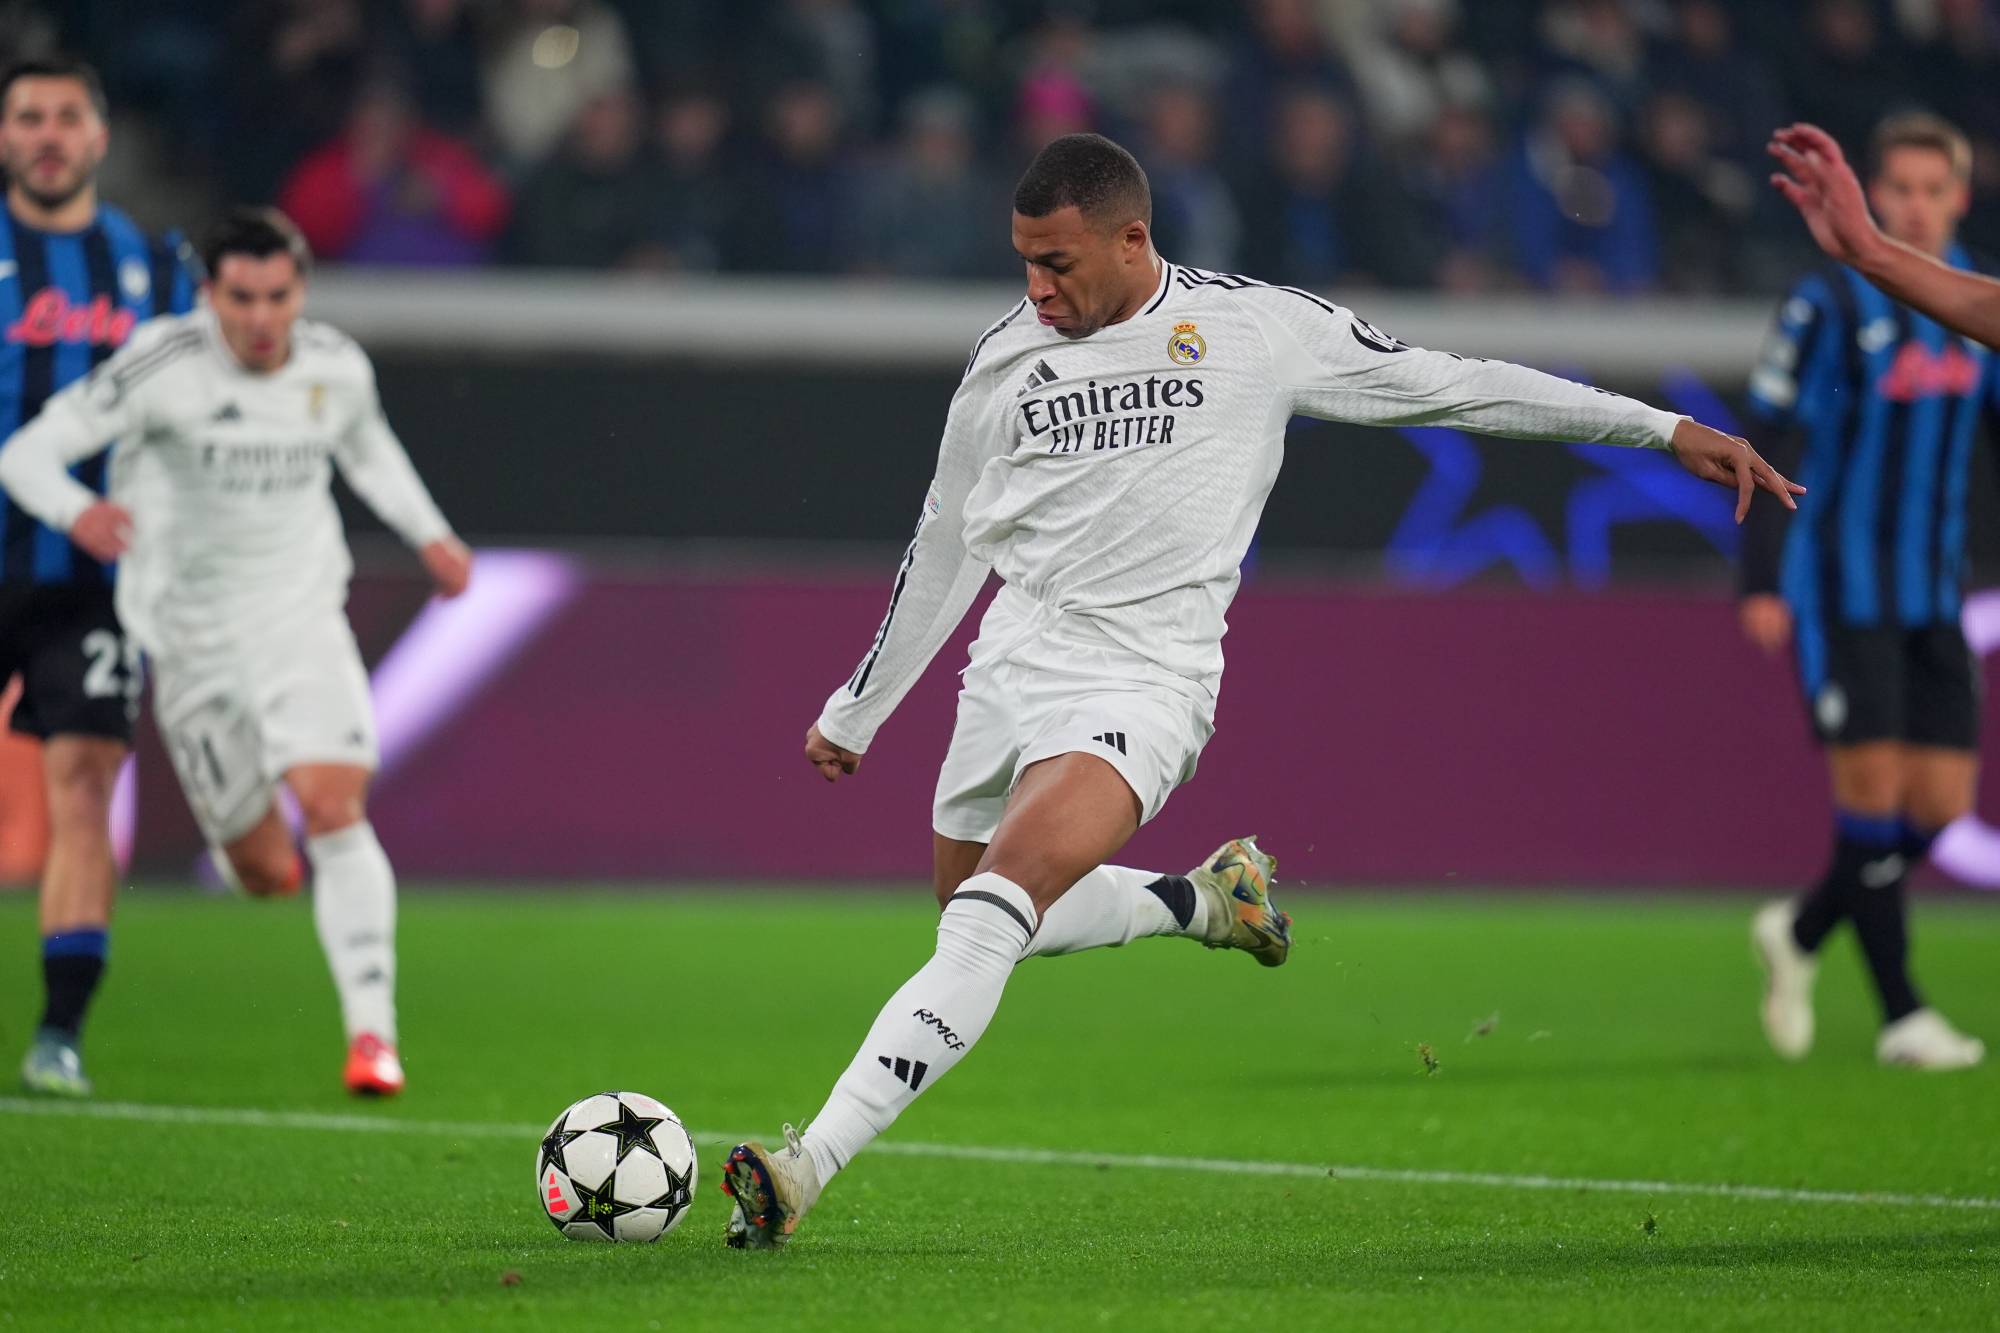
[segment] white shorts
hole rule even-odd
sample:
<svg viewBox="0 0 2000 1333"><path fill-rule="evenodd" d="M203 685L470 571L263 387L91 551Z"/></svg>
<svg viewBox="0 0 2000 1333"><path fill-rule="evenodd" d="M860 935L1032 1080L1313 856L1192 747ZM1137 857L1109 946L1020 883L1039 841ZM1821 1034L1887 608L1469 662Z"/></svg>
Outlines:
<svg viewBox="0 0 2000 1333"><path fill-rule="evenodd" d="M937 782L932 827L944 838L989 843L1021 772L1035 762L1073 752L1093 754L1112 765L1139 799L1142 824L1157 816L1174 790L1194 776L1199 755L1213 731L1213 700L1198 686L1125 651L1066 627L1059 617L1032 615L1021 595L1005 589L986 617L962 681L954 734Z"/></svg>
<svg viewBox="0 0 2000 1333"><path fill-rule="evenodd" d="M373 770L379 761L367 673L344 615L336 611L279 632L225 661L179 662L166 656L153 661L157 721L195 820L210 843L222 847L249 833L271 807L279 782L293 766L311 763L351 765Z"/></svg>

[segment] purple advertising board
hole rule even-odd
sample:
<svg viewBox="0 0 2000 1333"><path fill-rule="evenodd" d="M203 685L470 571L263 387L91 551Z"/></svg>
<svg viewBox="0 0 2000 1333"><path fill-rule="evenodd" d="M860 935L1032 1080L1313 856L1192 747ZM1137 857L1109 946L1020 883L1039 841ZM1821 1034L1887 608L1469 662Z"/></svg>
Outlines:
<svg viewBox="0 0 2000 1333"><path fill-rule="evenodd" d="M1247 585L1232 610L1218 728L1196 775L1125 855L1138 866L1181 869L1227 836L1257 832L1281 855L1287 879L1341 884L1794 885L1816 871L1829 825L1823 779L1787 667L1747 647L1721 593L1462 591L1420 596L1367 584L1265 579ZM975 618L970 616L877 739L857 777L829 787L803 762L799 746L823 699L865 651L885 604L884 578L780 570L719 576L593 574L559 559L525 553L489 560L483 606L424 604L414 581L369 579L357 585L353 615L375 666L386 753L372 817L406 877L583 881L612 878L873 881L928 878L930 789L951 728L955 682ZM142 871L180 872L198 845L154 739L141 757L137 852Z"/></svg>

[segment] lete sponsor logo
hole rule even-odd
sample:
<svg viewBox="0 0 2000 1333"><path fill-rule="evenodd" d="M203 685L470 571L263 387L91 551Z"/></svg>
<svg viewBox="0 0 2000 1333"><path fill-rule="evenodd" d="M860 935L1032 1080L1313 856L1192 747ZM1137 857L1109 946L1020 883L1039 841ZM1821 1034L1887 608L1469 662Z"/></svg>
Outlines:
<svg viewBox="0 0 2000 1333"><path fill-rule="evenodd" d="M1902 346L1890 368L1878 380L1878 392L1892 401L1905 402L1936 396L1966 396L1979 392L1983 369L1981 360L1954 343L1937 353L1916 342L1908 342Z"/></svg>
<svg viewBox="0 0 2000 1333"><path fill-rule="evenodd" d="M126 341L138 320L133 311L115 306L109 296L101 295L82 305L73 303L68 294L59 288L47 287L35 293L27 302L20 317L6 328L6 341L42 348L58 343L81 343L94 346L119 347Z"/></svg>

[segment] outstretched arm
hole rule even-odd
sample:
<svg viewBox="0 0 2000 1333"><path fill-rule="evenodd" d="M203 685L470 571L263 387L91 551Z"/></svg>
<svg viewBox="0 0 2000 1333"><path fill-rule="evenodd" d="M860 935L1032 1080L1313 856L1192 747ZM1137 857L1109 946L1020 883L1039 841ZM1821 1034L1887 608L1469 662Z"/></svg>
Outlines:
<svg viewBox="0 0 2000 1333"><path fill-rule="evenodd" d="M962 384L952 403L939 452L937 469L912 540L898 568L887 611L866 654L844 684L833 693L807 737L806 757L830 781L854 771L880 725L886 720L963 617L987 579L988 567L968 554L963 539L965 502L999 438L991 417L990 385L976 371Z"/></svg>
<svg viewBox="0 0 2000 1333"><path fill-rule="evenodd" d="M418 553L440 595L450 598L462 593L469 584L472 557L435 504L381 409L371 369L366 380L364 404L335 450L335 459L348 483L376 515Z"/></svg>
<svg viewBox="0 0 2000 1333"><path fill-rule="evenodd" d="M1290 390L1295 412L1326 419L1384 426L1439 425L1510 438L1608 444L1669 450L1692 475L1737 490L1736 521L1746 516L1754 489L1764 489L1789 508L1802 489L1787 481L1741 439L1622 396L1509 363L1468 358L1412 347L1374 328L1346 310L1287 289L1254 289L1244 292L1245 303L1266 334L1278 380Z"/></svg>
<svg viewBox="0 0 2000 1333"><path fill-rule="evenodd" d="M1773 185L1802 215L1816 243L1830 256L1859 270L1883 291L1961 334L1992 346L2000 346L2000 281L1952 267L1882 233L1870 216L1861 184L1835 140L1817 126L1798 124L1776 130L1768 147L1783 169L1770 177Z"/></svg>

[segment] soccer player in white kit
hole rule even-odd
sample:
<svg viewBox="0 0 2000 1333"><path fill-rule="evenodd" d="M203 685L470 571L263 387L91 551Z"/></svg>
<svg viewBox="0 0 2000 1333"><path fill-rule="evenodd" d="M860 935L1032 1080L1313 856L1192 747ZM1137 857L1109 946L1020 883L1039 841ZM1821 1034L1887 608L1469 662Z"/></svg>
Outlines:
<svg viewBox="0 0 2000 1333"><path fill-rule="evenodd" d="M1794 487L1740 440L1634 401L1523 368L1410 348L1315 294L1173 265L1153 251L1146 177L1128 152L1095 134L1057 138L1037 156L1014 194L1013 243L1027 267L1027 297L978 340L949 412L935 477L874 644L807 733L805 756L830 782L856 771L875 733L964 614L992 569L1004 582L973 645L934 808L936 887L942 906L935 954L890 1000L802 1138L787 1127L785 1148L740 1143L724 1162L724 1188L737 1200L726 1239L741 1248L783 1244L832 1176L979 1040L1018 961L1175 933L1281 964L1290 946L1288 920L1269 903L1270 860L1249 839L1234 840L1186 877L1106 864L1192 772L1212 729L1226 612L1294 414L1377 425L1450 425L1494 435L1668 449L1693 474L1737 488L1739 522L1758 486L1790 505Z"/></svg>
<svg viewBox="0 0 2000 1333"><path fill-rule="evenodd" d="M469 584L471 557L438 510L382 414L370 359L347 335L301 317L311 256L297 227L272 209L233 212L204 241L204 304L192 313L145 323L118 354L57 396L0 450L0 482L30 511L100 560L118 559L116 602L123 625L145 650L155 679L155 713L193 814L227 874L257 896L297 893L304 874L277 799L279 783L290 787L304 817L317 929L337 986L349 1045L344 1080L355 1094L394 1095L405 1083L396 1043L393 871L365 816L365 794L378 757L366 673L343 611L352 565L329 484L334 465L375 513L417 551L442 596L456 596ZM101 499L74 480L69 467L112 446L110 497Z"/></svg>

